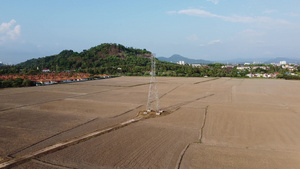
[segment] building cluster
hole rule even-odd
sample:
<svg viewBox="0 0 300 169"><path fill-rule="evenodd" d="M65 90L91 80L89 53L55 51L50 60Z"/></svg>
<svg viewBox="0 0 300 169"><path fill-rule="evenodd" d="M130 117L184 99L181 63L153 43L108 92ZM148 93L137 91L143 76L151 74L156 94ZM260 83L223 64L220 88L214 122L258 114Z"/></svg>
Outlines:
<svg viewBox="0 0 300 169"><path fill-rule="evenodd" d="M185 65L185 62L184 61L180 61L176 63L180 65Z"/></svg>
<svg viewBox="0 0 300 169"><path fill-rule="evenodd" d="M282 65L281 67L284 69L289 69L287 70L292 71L298 69L298 65Z"/></svg>
<svg viewBox="0 0 300 169"><path fill-rule="evenodd" d="M250 66L252 67L248 66L237 66L237 69L240 70L252 70L250 69L254 70L259 69L267 70L271 67L265 66Z"/></svg>
<svg viewBox="0 0 300 169"><path fill-rule="evenodd" d="M267 73L262 74L258 73L252 74L252 73L245 75L250 78L254 77L269 78L276 78L279 73L277 72L269 74Z"/></svg>
<svg viewBox="0 0 300 169"><path fill-rule="evenodd" d="M270 69L270 66L266 65L262 66L258 66L264 64L254 65L257 63L250 64L252 63L246 63L242 65L240 64L228 64L221 67L228 70L231 70L235 68L240 71L244 71L247 70L250 72L254 71L258 69L262 70L266 70L266 71ZM281 61L278 63L271 63L270 65L282 67L280 68L288 70L289 73L286 74L297 76L297 74L293 73L294 70L298 70L299 65L297 64L289 63L288 65L287 61ZM273 73L250 73L245 76L251 77L255 77L272 78L276 78L279 73L277 72ZM189 64L193 67L209 67L208 65L196 64Z"/></svg>
<svg viewBox="0 0 300 169"><path fill-rule="evenodd" d="M92 74L86 73L42 73L44 74L34 75L2 75L1 74L0 79L5 80L21 78L22 79L28 79L35 82L38 85L46 85L60 83L68 83L72 82L85 81L89 79L91 75ZM109 78L112 76L108 75L94 75L94 78Z"/></svg>

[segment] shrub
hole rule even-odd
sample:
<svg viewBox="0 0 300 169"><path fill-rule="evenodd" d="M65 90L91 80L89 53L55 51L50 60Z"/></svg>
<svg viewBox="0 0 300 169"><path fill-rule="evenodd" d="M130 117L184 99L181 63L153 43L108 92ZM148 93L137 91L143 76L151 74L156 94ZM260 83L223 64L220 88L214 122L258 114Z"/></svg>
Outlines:
<svg viewBox="0 0 300 169"><path fill-rule="evenodd" d="M34 82L28 79L24 79L22 83L22 86L26 86L26 87L30 86L34 86Z"/></svg>

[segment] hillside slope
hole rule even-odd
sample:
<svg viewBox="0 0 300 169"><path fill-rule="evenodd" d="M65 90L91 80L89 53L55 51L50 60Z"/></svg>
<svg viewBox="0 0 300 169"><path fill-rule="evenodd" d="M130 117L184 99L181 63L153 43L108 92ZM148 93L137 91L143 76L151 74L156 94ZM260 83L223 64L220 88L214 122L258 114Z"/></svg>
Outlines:
<svg viewBox="0 0 300 169"><path fill-rule="evenodd" d="M107 66L116 66L125 64L129 62L133 63L137 65L145 66L148 62L151 53L145 49L135 49L131 47L126 47L122 45L118 44L113 44L106 43L99 45L83 51L79 53L72 50L64 50L56 55L48 56L36 59L31 59L21 63L18 65L24 68L35 68L44 69L46 68L52 70L58 70L59 71L73 69L81 69L98 67L102 66L106 67Z"/></svg>

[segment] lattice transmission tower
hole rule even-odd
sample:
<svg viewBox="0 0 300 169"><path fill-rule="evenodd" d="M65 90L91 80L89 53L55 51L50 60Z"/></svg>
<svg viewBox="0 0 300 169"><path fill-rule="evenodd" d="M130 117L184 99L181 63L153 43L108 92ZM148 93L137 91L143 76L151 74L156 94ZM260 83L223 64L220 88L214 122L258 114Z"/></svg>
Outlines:
<svg viewBox="0 0 300 169"><path fill-rule="evenodd" d="M160 110L159 102L158 91L156 81L156 67L155 56L153 53L151 56L151 76L149 90L148 96L147 111L152 111L159 112Z"/></svg>

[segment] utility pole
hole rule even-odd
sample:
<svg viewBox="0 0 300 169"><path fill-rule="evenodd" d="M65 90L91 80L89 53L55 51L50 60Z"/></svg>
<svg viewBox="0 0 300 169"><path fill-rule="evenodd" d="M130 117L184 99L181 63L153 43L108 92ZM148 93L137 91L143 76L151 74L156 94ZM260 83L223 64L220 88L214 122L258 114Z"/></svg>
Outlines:
<svg viewBox="0 0 300 169"><path fill-rule="evenodd" d="M155 57L153 53L151 56L151 76L149 90L148 96L147 111L149 112L153 111L158 112L160 112L159 101L157 86L156 81L156 66Z"/></svg>

